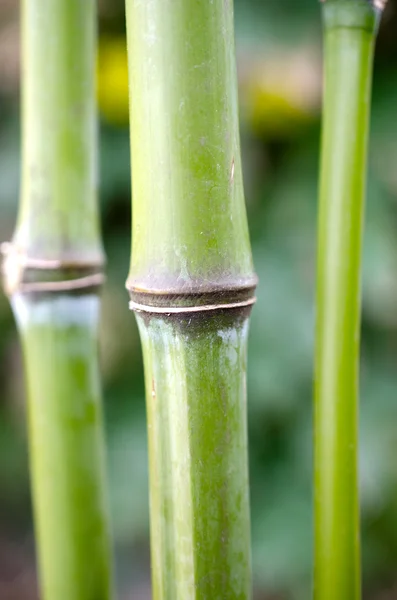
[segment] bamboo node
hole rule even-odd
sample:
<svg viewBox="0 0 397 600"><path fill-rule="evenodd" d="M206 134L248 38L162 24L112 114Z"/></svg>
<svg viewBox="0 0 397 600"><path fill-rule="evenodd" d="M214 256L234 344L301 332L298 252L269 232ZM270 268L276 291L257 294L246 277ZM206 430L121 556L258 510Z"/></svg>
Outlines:
<svg viewBox="0 0 397 600"><path fill-rule="evenodd" d="M166 315L175 314L198 313L212 311L230 309L242 308L254 305L256 301L256 297L251 298L238 302L222 304L201 305L195 306L181 306L177 307L173 306L168 307L164 306L153 306L141 304L134 301L130 301L129 306L130 310L137 312L146 312L156 314L164 314Z"/></svg>
<svg viewBox="0 0 397 600"><path fill-rule="evenodd" d="M102 261L71 262L58 259L43 259L29 256L14 244L6 242L0 245L0 253L3 257L1 272L2 271L5 293L10 296L16 293L35 293L76 291L101 286L105 279L102 269L103 265ZM46 276L39 276L44 272ZM48 278L49 274L53 276Z"/></svg>
<svg viewBox="0 0 397 600"><path fill-rule="evenodd" d="M130 301L129 308L134 311L155 314L169 315L198 314L207 312L251 307L256 302L255 293L257 282L257 276L252 274L248 277L229 279L225 281L210 282L198 279L190 281L189 286L181 286L163 285L162 288L154 286L152 280L150 288L143 286L136 281L127 281L126 287L130 295Z"/></svg>

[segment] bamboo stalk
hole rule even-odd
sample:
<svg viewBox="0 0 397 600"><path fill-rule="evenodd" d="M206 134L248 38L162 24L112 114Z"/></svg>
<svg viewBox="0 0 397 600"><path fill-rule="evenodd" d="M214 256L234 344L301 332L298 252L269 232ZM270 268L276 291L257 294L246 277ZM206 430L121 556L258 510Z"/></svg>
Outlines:
<svg viewBox="0 0 397 600"><path fill-rule="evenodd" d="M36 538L41 579L43 600L108 600L110 596L109 542L104 482L104 450L100 383L97 348L100 285L103 279L103 253L100 240L96 194L96 123L94 74L96 33L94 0L24 0L22 7L23 70L22 79L23 99L22 103L23 135L22 193L16 231L11 244L5 245L4 279L18 325L24 351L28 396L30 459Z"/></svg>
<svg viewBox="0 0 397 600"><path fill-rule="evenodd" d="M155 600L244 599L251 597L249 510L246 416L246 348L249 312L254 300L256 280L253 270L243 192L238 125L238 110L232 1L158 0L127 0L127 33L131 97L130 108L133 194L133 243L130 274L127 283L131 298L131 308L136 311L144 354L149 442L151 533L153 596Z"/></svg>
<svg viewBox="0 0 397 600"><path fill-rule="evenodd" d="M325 46L325 82L321 166L318 254L317 324L315 402L315 549L314 600L357 600L361 597L358 474L358 382L359 376L361 255L371 88L374 45L382 6L380 2L365 0L326 0L323 7Z"/></svg>

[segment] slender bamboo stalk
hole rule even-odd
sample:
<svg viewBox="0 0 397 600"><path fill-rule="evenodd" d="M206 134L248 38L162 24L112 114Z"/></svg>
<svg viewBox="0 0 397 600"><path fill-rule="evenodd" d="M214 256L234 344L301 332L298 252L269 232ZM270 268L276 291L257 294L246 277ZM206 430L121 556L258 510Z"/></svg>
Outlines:
<svg viewBox="0 0 397 600"><path fill-rule="evenodd" d="M321 167L318 260L316 377L315 392L315 549L314 600L358 600L360 596L360 548L357 452L358 434L358 403L361 253L371 86L374 44L381 7L372 0L326 0L323 7L325 39L325 85Z"/></svg>
<svg viewBox="0 0 397 600"><path fill-rule="evenodd" d="M154 600L246 599L250 597L250 551L246 416L246 346L249 312L254 300L256 278L253 271L243 193L238 125L238 111L233 26L233 5L231 1L161 0L126 0L129 65L133 199L133 247L128 285L132 309L136 311L142 343L145 367L149 444L152 566Z"/></svg>
<svg viewBox="0 0 397 600"><path fill-rule="evenodd" d="M99 307L98 291L103 278L103 253L100 241L96 200L96 124L94 74L96 29L94 0L24 0L22 5L23 71L23 141L22 194L17 226L12 243L5 246L4 277L22 339L27 377L31 474L36 536L41 577L42 596L43 600L108 600L110 596L110 576L107 513L104 489L104 456L100 386L97 350L97 331Z"/></svg>

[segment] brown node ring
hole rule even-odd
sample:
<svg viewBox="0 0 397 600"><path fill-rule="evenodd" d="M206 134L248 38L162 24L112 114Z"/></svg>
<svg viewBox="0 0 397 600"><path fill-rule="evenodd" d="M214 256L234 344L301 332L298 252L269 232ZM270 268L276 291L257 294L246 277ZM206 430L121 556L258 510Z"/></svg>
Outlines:
<svg viewBox="0 0 397 600"><path fill-rule="evenodd" d="M219 310L242 308L254 305L256 301L256 297L254 296L244 301L231 303L190 306L172 306L168 307L164 306L154 306L141 304L131 300L129 304L129 309L138 312L146 312L154 314L179 314L198 313Z"/></svg>
<svg viewBox="0 0 397 600"><path fill-rule="evenodd" d="M0 247L0 252L3 256L2 271L5 293L10 296L16 293L46 293L69 292L99 287L103 284L105 277L102 271L103 267L103 261L70 262L59 259L42 259L29 256L19 250L11 243L2 243ZM48 273L52 271L58 275L59 279L49 280L40 280L39 272ZM69 270L80 276L62 279L62 274L66 274ZM37 279L29 280L29 276L33 273L37 273Z"/></svg>
<svg viewBox="0 0 397 600"><path fill-rule="evenodd" d="M200 314L199 313L232 309L244 309L250 307L256 303L255 291L257 283L257 276L252 276L251 280L245 285L234 284L215 286L217 285L204 286L199 282L195 282L190 286L181 288L173 287L169 289L157 290L144 289L127 285L130 296L129 308L134 311L140 313L167 315Z"/></svg>

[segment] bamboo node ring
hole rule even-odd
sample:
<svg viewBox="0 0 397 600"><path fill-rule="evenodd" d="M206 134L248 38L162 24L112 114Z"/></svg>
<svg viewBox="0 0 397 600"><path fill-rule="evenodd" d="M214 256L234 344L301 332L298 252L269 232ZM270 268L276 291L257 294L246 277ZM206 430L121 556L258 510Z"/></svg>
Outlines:
<svg viewBox="0 0 397 600"><path fill-rule="evenodd" d="M256 297L250 297L252 298L238 302L222 304L203 305L191 306L182 306L178 307L174 306L170 307L163 307L140 304L131 300L129 303L130 310L137 312L144 312L156 314L163 314L167 315L174 314L180 314L197 313L229 309L242 308L254 305L256 301Z"/></svg>
<svg viewBox="0 0 397 600"><path fill-rule="evenodd" d="M68 262L61 259L42 259L28 256L10 242L0 243L0 253L3 257L2 269L5 292L9 295L16 293L64 292L85 289L102 285L106 277L101 270L103 265L102 261ZM55 271L60 275L69 269L77 272L74 277L61 279L38 281L40 280L28 280L25 275L30 271Z"/></svg>

